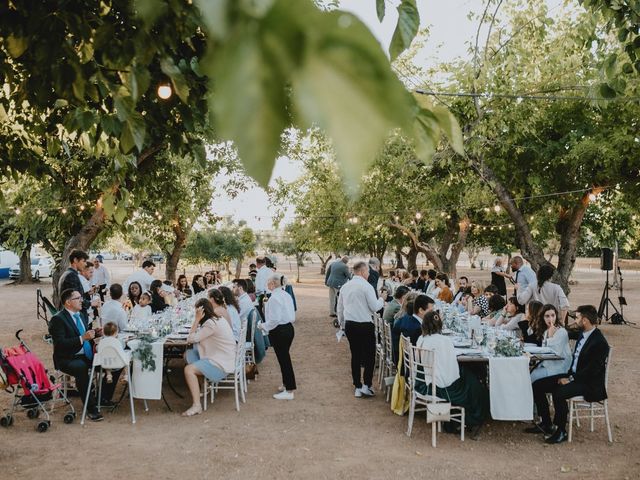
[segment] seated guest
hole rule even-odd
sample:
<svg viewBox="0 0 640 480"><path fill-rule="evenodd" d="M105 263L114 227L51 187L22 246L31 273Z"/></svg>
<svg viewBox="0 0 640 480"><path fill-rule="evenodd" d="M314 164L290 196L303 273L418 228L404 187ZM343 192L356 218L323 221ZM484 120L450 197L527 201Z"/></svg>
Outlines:
<svg viewBox="0 0 640 480"><path fill-rule="evenodd" d="M524 306L518 303L517 297L513 296L509 298L509 299L504 309L504 313L496 317L495 326L508 330L519 331L519 322L523 320L525 310Z"/></svg>
<svg viewBox="0 0 640 480"><path fill-rule="evenodd" d="M413 283L413 280L410 273L408 272L409 271L403 270L400 277L401 278L400 280L402 284L411 288L411 284Z"/></svg>
<svg viewBox="0 0 640 480"><path fill-rule="evenodd" d="M468 277L464 276L461 276L458 280L458 289L456 293L454 294L454 298L452 302L451 303L458 305L459 305L466 290L469 282Z"/></svg>
<svg viewBox="0 0 640 480"><path fill-rule="evenodd" d="M437 295L433 293L436 288L435 282L437 273L434 269L429 269L427 272L427 280L425 286L424 293L430 296L435 299Z"/></svg>
<svg viewBox="0 0 640 480"><path fill-rule="evenodd" d="M467 311L472 315L479 315L482 317L486 317L489 312L488 300L482 293L483 290L481 282L473 281L471 284L471 297L468 302L467 307Z"/></svg>
<svg viewBox="0 0 640 480"><path fill-rule="evenodd" d="M453 300L453 292L451 291L448 276L444 273L437 273L435 282L436 286L439 291L436 298L447 303L451 303Z"/></svg>
<svg viewBox="0 0 640 480"><path fill-rule="evenodd" d="M432 310L435 303L432 298L423 294L419 294L415 299L412 304L407 305L407 314L395 321L392 330L392 355L394 363L397 365L399 357L399 344L400 336L403 335L410 338L412 345L415 345L422 332L422 319L426 313Z"/></svg>
<svg viewBox="0 0 640 480"><path fill-rule="evenodd" d="M549 436L545 441L550 444L560 443L567 440L566 426L568 410L567 399L576 396L583 396L586 402L598 402L607 398L605 383L605 373L606 363L609 352L609 346L601 331L597 328L598 318L598 313L595 307L591 305L578 306L576 313L576 323L581 332L575 347L570 368L568 372L539 379L533 383L533 392L538 414L542 417L540 423L526 430L531 433L543 432ZM552 425L547 397L547 393L551 393L555 412L553 422L555 426L555 432Z"/></svg>
<svg viewBox="0 0 640 480"><path fill-rule="evenodd" d="M187 365L184 370L185 379L192 398L192 406L181 415L185 416L192 416L202 413L202 407L200 401L199 376L204 376L210 381L214 383L218 382L234 371L236 343L229 323L215 315L213 305L205 297L197 301L195 305L195 317L188 336L188 342L195 344L195 348L187 350L185 357Z"/></svg>
<svg viewBox="0 0 640 480"><path fill-rule="evenodd" d="M549 264L543 264L539 269L536 275L536 281L528 285L526 289L517 291L518 302L525 304L531 300L535 300L545 304L552 304L560 314L560 321L564 323L570 304L561 286L550 281L555 272L555 268Z"/></svg>
<svg viewBox="0 0 640 480"><path fill-rule="evenodd" d="M401 309L403 299L410 291L409 287L402 285L397 288L395 292L392 300L384 307L383 314L383 320L391 324L394 322L395 316Z"/></svg>
<svg viewBox="0 0 640 480"><path fill-rule="evenodd" d="M418 270L412 270L411 273L411 281L409 285L408 285L410 289L418 290L419 278L419 274Z"/></svg>
<svg viewBox="0 0 640 480"><path fill-rule="evenodd" d="M204 285L207 287L215 285L214 278L214 272L212 271L206 271L203 277L204 283Z"/></svg>
<svg viewBox="0 0 640 480"><path fill-rule="evenodd" d="M542 345L550 348L559 356L564 360L545 360L538 364L531 373L532 382L550 376L566 373L571 365L572 359L567 330L561 326L557 310L553 305L548 304L543 306L539 315L543 319L546 329L544 332Z"/></svg>
<svg viewBox="0 0 640 480"><path fill-rule="evenodd" d="M506 305L504 298L500 294L495 294L488 300L489 311L488 315L482 318L482 321L490 325L495 325L498 316L502 314L503 310Z"/></svg>
<svg viewBox="0 0 640 480"><path fill-rule="evenodd" d="M193 277L192 282L192 288L193 294L197 294L207 289L205 283L204 278L203 276L198 274Z"/></svg>
<svg viewBox="0 0 640 480"><path fill-rule="evenodd" d="M214 313L216 317L225 319L229 324L233 332L233 321L229 312L224 296L220 290L216 288L212 288L208 294L209 299L212 304L214 309Z"/></svg>
<svg viewBox="0 0 640 480"><path fill-rule="evenodd" d="M465 408L465 423L470 429L471 438L476 438L483 422L488 416L489 397L487 391L473 374L467 372L465 368L459 366L454 346L451 338L441 334L442 328L442 320L440 314L436 311L430 311L424 317L422 324L422 334L417 341L416 347L435 351L435 361L437 365L435 382L436 386L435 396L449 400L453 406L459 406ZM425 396L435 393L430 391L430 378L426 381L417 380L415 386L416 390Z"/></svg>
<svg viewBox="0 0 640 480"><path fill-rule="evenodd" d="M134 281L129 284L127 296L132 308L139 302L139 299L143 291L140 283Z"/></svg>
<svg viewBox="0 0 640 480"><path fill-rule="evenodd" d="M49 332L51 336L53 345L53 359L55 368L75 378L75 382L83 403L87 397L87 392L90 388L89 373L93 359L93 340L96 335L96 330L90 329L86 314L82 310L82 294L75 290L68 289L61 292L61 301L63 308L50 319L49 326ZM95 397L92 391L88 398L87 407L88 417L95 422L104 419L98 411ZM105 381L102 388L106 399L110 401L109 391Z"/></svg>
<svg viewBox="0 0 640 480"><path fill-rule="evenodd" d="M426 285L427 279L427 274L428 274L427 270L424 269L419 272L419 276L417 280L415 289L419 291L423 292Z"/></svg>
<svg viewBox="0 0 640 480"><path fill-rule="evenodd" d="M540 320L540 311L542 310L543 304L537 301L533 300L526 305L525 312L525 319L519 323L524 343L531 343L540 346L542 345L542 340L546 327L544 320Z"/></svg>
<svg viewBox="0 0 640 480"><path fill-rule="evenodd" d="M149 292L145 292L140 295L139 302L133 308L130 315L130 320L133 321L146 319L152 316L153 313L150 305L151 303L151 295Z"/></svg>
<svg viewBox="0 0 640 480"><path fill-rule="evenodd" d="M255 302L257 297L256 292L255 284L254 279L250 278L245 279L247 286L246 292L249 296L253 303L254 302Z"/></svg>
<svg viewBox="0 0 640 480"><path fill-rule="evenodd" d="M236 296L239 307L239 312L241 320L247 320L250 313L254 308L253 302L249 296L247 292L247 284L246 280L242 279L233 279L233 294Z"/></svg>
<svg viewBox="0 0 640 480"><path fill-rule="evenodd" d="M411 316L414 312L412 310L409 314L409 306L413 307L413 303L419 294L419 292L409 291L402 299L401 306L400 310L396 313L394 317L394 321L403 317L407 315Z"/></svg>
<svg viewBox="0 0 640 480"><path fill-rule="evenodd" d="M242 320L240 314L240 307L238 301L231 290L225 286L219 286L218 289L223 296L225 303L227 307L227 311L231 320L231 325L234 337L239 342L240 333L242 325Z"/></svg>
<svg viewBox="0 0 640 480"><path fill-rule="evenodd" d="M112 322L108 322L104 324L103 331L103 336L98 343L96 348L96 352L99 353L107 347L113 348L120 352L123 359L129 358L130 353L126 353L121 342L117 337L119 330L117 324ZM106 376L106 383L111 384L118 380L122 369L114 370L107 368L102 368ZM101 401L101 406L105 404ZM107 406L112 402L107 402Z"/></svg>
<svg viewBox="0 0 640 480"><path fill-rule="evenodd" d="M490 284L488 286L484 288L484 292L483 293L485 297L486 297L488 301L492 296L499 293L498 291L498 287L496 285Z"/></svg>
<svg viewBox="0 0 640 480"><path fill-rule="evenodd" d="M176 290L180 300L185 299L190 297L194 294L188 284L188 280L185 274L181 274L178 278L177 283Z"/></svg>
<svg viewBox="0 0 640 480"><path fill-rule="evenodd" d="M150 306L153 313L156 313L165 309L169 306L168 299L166 293L163 289L163 282L160 280L154 280L151 284L150 290L151 296L151 302Z"/></svg>
<svg viewBox="0 0 640 480"><path fill-rule="evenodd" d="M128 318L127 312L125 311L122 303L123 297L123 290L122 285L115 283L109 287L110 296L110 300L106 301L101 310L101 317L102 323L113 322L119 330L123 330L127 328Z"/></svg>

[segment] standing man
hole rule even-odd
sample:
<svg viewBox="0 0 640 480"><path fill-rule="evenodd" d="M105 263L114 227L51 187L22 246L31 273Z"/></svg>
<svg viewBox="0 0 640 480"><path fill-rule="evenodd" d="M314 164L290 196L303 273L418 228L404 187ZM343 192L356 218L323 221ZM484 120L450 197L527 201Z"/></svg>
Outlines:
<svg viewBox="0 0 640 480"><path fill-rule="evenodd" d="M263 319L264 319L264 300L267 293L267 279L275 272L268 266L273 264L268 257L258 257L256 261L258 269L255 280L256 296L258 303L258 309Z"/></svg>
<svg viewBox="0 0 640 480"><path fill-rule="evenodd" d="M373 374L375 359L375 333L372 315L383 307L386 296L384 292L381 297L376 298L376 293L373 288L368 282L369 268L366 262L358 262L354 267L354 277L341 288L338 302L337 313L339 322L349 341L351 356L351 365L353 384L355 388L355 397L370 396L374 395L372 388ZM364 376L361 375L361 368L364 364Z"/></svg>
<svg viewBox="0 0 640 480"><path fill-rule="evenodd" d="M242 320L247 320L250 313L254 308L253 302L249 296L246 292L247 288L247 284L246 280L242 279L234 279L232 289L233 293L237 298L239 306L239 313Z"/></svg>
<svg viewBox="0 0 640 480"><path fill-rule="evenodd" d="M339 260L332 262L327 269L325 277L325 285L329 287L330 317L336 317L336 301L340 288L348 282L351 277L348 265L349 257L345 255Z"/></svg>
<svg viewBox="0 0 640 480"><path fill-rule="evenodd" d="M380 261L374 257L369 258L369 276L368 281L372 286L376 294L376 298L378 295L378 285L380 274L379 275L380 267Z"/></svg>
<svg viewBox="0 0 640 480"><path fill-rule="evenodd" d="M81 305L81 310L86 314L90 306L99 307L99 299L92 303L90 297L90 292L84 288L79 273L85 271L86 263L89 257L87 253L81 250L72 250L69 256L69 267L60 277L58 285L58 292L61 293L66 290L73 290L79 292L83 299ZM60 307L62 307L62 300L60 300Z"/></svg>
<svg viewBox="0 0 640 480"><path fill-rule="evenodd" d="M514 256L511 261L511 268L514 273L515 271L515 276L512 275L511 277L515 283L514 287L517 291L524 292L530 284L536 284L537 282L536 274L530 266L524 264L524 262L521 256Z"/></svg>
<svg viewBox="0 0 640 480"><path fill-rule="evenodd" d="M110 286L110 275L108 271L102 262L101 256L97 256L93 261L94 268L94 272L92 280L92 284L97 287L97 292L99 293L101 301L104 302L106 293L106 289Z"/></svg>
<svg viewBox="0 0 640 480"><path fill-rule="evenodd" d="M568 409L567 400L575 396L583 396L586 402L598 402L607 398L605 382L606 363L609 353L609 346L601 331L597 328L598 316L596 308L591 305L583 305L576 308L576 323L581 332L576 343L571 367L567 373L543 378L534 382L532 387L537 410L541 418L541 423L527 429L527 433L543 433L547 435L545 442L551 444L561 443L567 440L566 428ZM552 394L555 413L552 426L547 397L547 392Z"/></svg>
<svg viewBox="0 0 640 480"><path fill-rule="evenodd" d="M138 282L141 287L143 292L150 290L151 283L156 279L153 276L156 267L155 263L151 260L145 260L142 264L142 268L135 272L130 275L125 282L123 289L127 293L129 286L132 282Z"/></svg>

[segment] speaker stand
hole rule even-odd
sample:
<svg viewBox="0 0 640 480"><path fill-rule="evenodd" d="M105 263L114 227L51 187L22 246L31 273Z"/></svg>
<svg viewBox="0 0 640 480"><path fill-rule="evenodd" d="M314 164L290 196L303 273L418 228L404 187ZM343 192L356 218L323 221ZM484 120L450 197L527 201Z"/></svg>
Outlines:
<svg viewBox="0 0 640 480"><path fill-rule="evenodd" d="M619 312L615 305L609 296L609 290L611 287L609 283L609 272L607 269L606 274L606 280L602 295L598 309L598 317L601 323L603 320L608 321L610 320L609 309L610 304L615 312L619 314Z"/></svg>

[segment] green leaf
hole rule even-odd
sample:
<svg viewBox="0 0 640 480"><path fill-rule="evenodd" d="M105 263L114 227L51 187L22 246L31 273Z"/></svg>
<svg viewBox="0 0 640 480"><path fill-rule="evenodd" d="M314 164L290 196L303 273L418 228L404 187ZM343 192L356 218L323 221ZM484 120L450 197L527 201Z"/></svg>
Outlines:
<svg viewBox="0 0 640 480"><path fill-rule="evenodd" d="M398 9L399 16L397 25L392 38L389 50L391 61L395 60L401 53L409 47L413 39L417 34L420 22L419 14L415 0L403 0Z"/></svg>
<svg viewBox="0 0 640 480"><path fill-rule="evenodd" d="M127 210L124 205L122 205L120 201L116 207L113 216L114 220L120 225L122 225L123 224L127 217Z"/></svg>
<svg viewBox="0 0 640 480"><path fill-rule="evenodd" d="M604 83L599 85L598 90L598 94L599 92L600 96L607 99L616 97L616 91L607 84L605 83Z"/></svg>
<svg viewBox="0 0 640 480"><path fill-rule="evenodd" d="M226 44L223 50L217 53L215 94L211 101L222 137L231 139L235 142L242 162L248 173L263 187L267 187L280 145L280 136L287 123L285 108L286 104L285 82L271 61L266 57L259 39L255 32L245 32Z"/></svg>
<svg viewBox="0 0 640 480"><path fill-rule="evenodd" d="M182 101L183 103L187 104L190 89L183 74L175 63L173 59L169 57L164 57L160 63L162 72L166 74L171 80L175 92Z"/></svg>
<svg viewBox="0 0 640 480"><path fill-rule="evenodd" d="M6 37L6 47L11 57L15 58L19 58L24 52L28 48L28 43L27 38L23 37L17 37L12 34Z"/></svg>
<svg viewBox="0 0 640 480"><path fill-rule="evenodd" d="M123 153L127 154L131 152L135 146L135 142L133 136L133 134L129 125L128 122L124 124L124 127L120 136L120 148Z"/></svg>
<svg viewBox="0 0 640 480"><path fill-rule="evenodd" d="M376 0L376 10L379 21L382 22L385 16L385 6L386 0Z"/></svg>
<svg viewBox="0 0 640 480"><path fill-rule="evenodd" d="M463 135L457 120L453 114L446 108L441 106L435 106L432 111L438 122L439 127L443 130L449 141L452 147L458 154L462 155L464 154Z"/></svg>
<svg viewBox="0 0 640 480"><path fill-rule="evenodd" d="M105 213L107 217L111 217L114 211L115 207L115 200L114 195L110 192L108 192L104 194L102 201L102 206Z"/></svg>

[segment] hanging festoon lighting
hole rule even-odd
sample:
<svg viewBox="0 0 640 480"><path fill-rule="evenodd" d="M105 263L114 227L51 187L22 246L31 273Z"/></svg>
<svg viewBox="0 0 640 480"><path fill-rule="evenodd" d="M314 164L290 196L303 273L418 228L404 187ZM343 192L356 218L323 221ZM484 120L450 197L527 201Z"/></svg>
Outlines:
<svg viewBox="0 0 640 480"><path fill-rule="evenodd" d="M494 206L494 210L496 213L500 213L501 209L501 206L498 204L497 204Z"/></svg>
<svg viewBox="0 0 640 480"><path fill-rule="evenodd" d="M165 100L169 99L172 95L173 91L171 85L167 83L164 83L159 85L157 91L158 97L164 100Z"/></svg>

